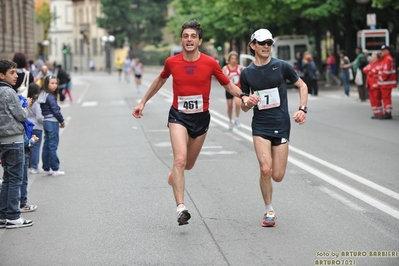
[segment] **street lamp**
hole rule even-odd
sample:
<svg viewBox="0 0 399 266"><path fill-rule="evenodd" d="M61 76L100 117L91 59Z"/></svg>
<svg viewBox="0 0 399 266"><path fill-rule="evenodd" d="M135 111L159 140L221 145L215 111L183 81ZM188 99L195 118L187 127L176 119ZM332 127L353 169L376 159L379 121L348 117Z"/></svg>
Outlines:
<svg viewBox="0 0 399 266"><path fill-rule="evenodd" d="M109 74L111 74L111 54L110 52L111 48L110 44L115 41L115 37L113 35L109 35L107 36L103 36L102 38L102 42L105 47L106 55L106 63L105 61L106 68Z"/></svg>

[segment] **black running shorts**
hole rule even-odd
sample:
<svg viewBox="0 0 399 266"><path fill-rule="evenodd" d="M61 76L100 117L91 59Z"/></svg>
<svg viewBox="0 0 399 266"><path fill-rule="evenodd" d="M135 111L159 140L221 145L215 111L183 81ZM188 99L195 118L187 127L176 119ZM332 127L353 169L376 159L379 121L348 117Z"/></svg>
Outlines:
<svg viewBox="0 0 399 266"><path fill-rule="evenodd" d="M264 139L268 139L267 140L271 141L272 146L276 146L287 143L289 141L285 138L271 137L272 136L262 135L255 135L261 137Z"/></svg>
<svg viewBox="0 0 399 266"><path fill-rule="evenodd" d="M171 107L170 109L168 121L170 123L176 123L184 126L187 130L189 136L194 139L206 133L208 130L210 122L210 114L209 110L204 112L192 114L187 114L180 112L175 108Z"/></svg>

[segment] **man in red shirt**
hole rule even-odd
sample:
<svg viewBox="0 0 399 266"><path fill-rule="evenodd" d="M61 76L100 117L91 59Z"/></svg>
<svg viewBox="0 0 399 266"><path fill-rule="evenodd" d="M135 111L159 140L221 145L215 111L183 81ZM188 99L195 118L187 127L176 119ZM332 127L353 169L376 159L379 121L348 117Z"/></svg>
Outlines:
<svg viewBox="0 0 399 266"><path fill-rule="evenodd" d="M184 170L188 170L192 169L204 143L210 121L209 104L209 100L211 85L211 79L214 75L218 81L228 92L237 97L243 98L247 98L238 87L231 82L223 73L215 59L200 52L199 47L202 42L202 29L200 24L196 21L190 21L183 24L181 32L181 37L180 42L183 48L183 52L177 55L169 57L165 62L163 71L153 82L139 104L134 109L132 114L136 118L141 118L143 110L147 101L159 91L171 74L173 77L173 102L169 113L168 124L170 135L174 158L173 167L168 177L168 183L173 186L173 191L176 203L176 213L178 225L186 225L191 216L184 204L184 189L185 185Z"/></svg>
<svg viewBox="0 0 399 266"><path fill-rule="evenodd" d="M387 119L393 119L391 114L392 110L392 103L391 92L393 88L396 88L397 83L395 61L391 55L389 46L384 45L381 47L381 51L382 59L380 65L379 77L378 86L381 90L381 94L383 103L384 114L378 118L384 120Z"/></svg>

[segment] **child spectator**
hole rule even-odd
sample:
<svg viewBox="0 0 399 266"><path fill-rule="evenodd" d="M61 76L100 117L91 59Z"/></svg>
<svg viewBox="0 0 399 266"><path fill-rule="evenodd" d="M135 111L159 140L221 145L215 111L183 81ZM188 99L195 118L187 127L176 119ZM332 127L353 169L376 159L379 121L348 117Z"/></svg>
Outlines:
<svg viewBox="0 0 399 266"><path fill-rule="evenodd" d="M43 117L44 141L42 152L42 157L43 171L44 175L60 176L65 174L65 172L59 170L60 163L57 152L59 141L59 128L65 128L65 123L60 108L57 102L58 79L54 76L47 76L44 80L44 82L37 100L40 105Z"/></svg>
<svg viewBox="0 0 399 266"><path fill-rule="evenodd" d="M20 196L21 194L20 201L20 210L22 213L27 212L32 212L36 210L37 209L37 205L29 205L27 202L27 198L28 176L28 170L30 155L31 149L35 142L36 143L37 143L39 139L34 135L29 139L25 133L24 142L24 146L25 158L24 163L23 178L22 182Z"/></svg>
<svg viewBox="0 0 399 266"><path fill-rule="evenodd" d="M43 116L41 112L40 104L37 101L40 89L39 85L35 83L30 83L28 90L28 97L33 99L35 101L32 105L28 110L28 118L34 125L32 133L34 135L38 138L38 141L31 147L30 151L29 174L37 174L42 172L42 168L39 168L40 154L43 132Z"/></svg>
<svg viewBox="0 0 399 266"><path fill-rule="evenodd" d="M0 60L0 150L3 169L4 169L3 180L0 193L0 228L5 228L9 229L33 226L33 221L24 219L20 215L19 203L21 186L22 184L24 164L24 127L22 123L26 121L27 117L27 113L21 105L20 101L15 91L12 87L16 83L18 76L16 70L17 65L13 62L9 60ZM28 99L28 108L32 102Z"/></svg>

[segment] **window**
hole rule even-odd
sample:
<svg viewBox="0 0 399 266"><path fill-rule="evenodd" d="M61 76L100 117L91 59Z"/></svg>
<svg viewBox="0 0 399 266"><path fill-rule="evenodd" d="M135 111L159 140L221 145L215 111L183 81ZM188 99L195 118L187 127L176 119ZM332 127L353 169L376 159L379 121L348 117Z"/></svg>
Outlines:
<svg viewBox="0 0 399 266"><path fill-rule="evenodd" d="M284 45L286 46L279 46L278 49L277 54L277 58L283 60L287 61L290 60L291 56L290 51L290 46L288 45Z"/></svg>

